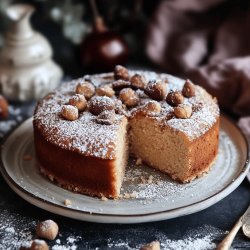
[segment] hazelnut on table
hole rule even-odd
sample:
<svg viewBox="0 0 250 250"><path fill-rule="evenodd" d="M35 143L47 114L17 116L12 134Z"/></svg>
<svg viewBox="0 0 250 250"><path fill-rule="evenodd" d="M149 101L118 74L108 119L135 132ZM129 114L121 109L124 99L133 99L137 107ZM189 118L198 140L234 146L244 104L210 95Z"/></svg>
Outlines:
<svg viewBox="0 0 250 250"><path fill-rule="evenodd" d="M158 241L154 241L141 247L140 250L160 250L160 242Z"/></svg>
<svg viewBox="0 0 250 250"><path fill-rule="evenodd" d="M46 221L39 222L36 227L36 232L37 236L42 238L50 240L54 240L56 237L58 233L58 229L59 229L57 224L52 220L44 220Z"/></svg>
<svg viewBox="0 0 250 250"><path fill-rule="evenodd" d="M32 243L31 246L31 248L29 249L34 250L49 250L49 248L47 244L44 240L35 239Z"/></svg>

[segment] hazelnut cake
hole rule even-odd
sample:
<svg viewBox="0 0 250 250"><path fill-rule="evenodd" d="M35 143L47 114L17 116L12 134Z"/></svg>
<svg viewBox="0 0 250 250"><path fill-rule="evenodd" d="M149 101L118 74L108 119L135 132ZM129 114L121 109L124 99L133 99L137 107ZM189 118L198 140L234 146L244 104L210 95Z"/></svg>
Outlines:
<svg viewBox="0 0 250 250"><path fill-rule="evenodd" d="M114 72L95 75L87 75L82 78L66 83L40 101L36 108L33 119L35 148L40 170L46 176L52 181L65 188L73 191L94 196L115 198L119 196L127 161L129 156L137 157L150 166L167 174L173 179L183 183L188 182L208 171L217 155L218 149L219 127L219 108L216 100L201 87L194 84L189 80L183 80L167 74L158 74L153 72L128 70L122 66L116 66Z"/></svg>

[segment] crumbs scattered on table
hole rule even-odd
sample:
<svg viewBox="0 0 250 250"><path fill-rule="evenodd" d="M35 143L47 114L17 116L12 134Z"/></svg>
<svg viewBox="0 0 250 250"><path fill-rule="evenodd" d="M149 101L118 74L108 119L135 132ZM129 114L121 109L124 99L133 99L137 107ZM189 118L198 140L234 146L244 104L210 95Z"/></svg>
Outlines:
<svg viewBox="0 0 250 250"><path fill-rule="evenodd" d="M71 200L67 199L64 200L64 205L67 206L71 206L72 204Z"/></svg>

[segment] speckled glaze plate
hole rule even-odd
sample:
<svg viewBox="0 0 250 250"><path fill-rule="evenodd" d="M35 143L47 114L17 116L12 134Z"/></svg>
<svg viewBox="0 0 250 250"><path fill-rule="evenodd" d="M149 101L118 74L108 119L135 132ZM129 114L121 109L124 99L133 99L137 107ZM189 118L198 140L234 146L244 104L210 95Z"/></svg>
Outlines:
<svg viewBox="0 0 250 250"><path fill-rule="evenodd" d="M187 184L179 184L171 180L165 175L145 166L136 166L134 161L130 160L121 192L126 197L119 200L111 200L105 201L95 198L70 192L59 187L49 181L39 173L34 152L33 139L32 117L19 126L7 139L2 149L1 156L2 159L1 170L3 176L11 188L20 196L32 204L41 208L60 215L80 220L104 223L137 223L163 220L190 214L204 209L216 203L225 197L238 187L245 177L249 169L248 158L248 147L245 139L240 130L228 119L222 116L221 121L219 153L217 159L209 173ZM64 204L65 199L69 199L72 203L69 207ZM128 198L133 191L134 198Z"/></svg>

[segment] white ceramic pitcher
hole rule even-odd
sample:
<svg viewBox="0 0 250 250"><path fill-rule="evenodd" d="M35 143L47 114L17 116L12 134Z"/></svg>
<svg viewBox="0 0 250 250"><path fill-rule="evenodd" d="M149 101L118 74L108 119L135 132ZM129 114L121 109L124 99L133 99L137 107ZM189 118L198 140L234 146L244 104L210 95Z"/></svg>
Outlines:
<svg viewBox="0 0 250 250"><path fill-rule="evenodd" d="M8 99L14 101L27 101L33 99L39 99L52 90L57 87L62 77L62 71L60 67L52 61L52 49L46 38L39 33L33 30L30 24L30 16L34 11L34 7L24 4L16 4L11 6L7 10L7 15L11 21L10 27L5 37L4 45L0 52L0 86L2 94Z"/></svg>

